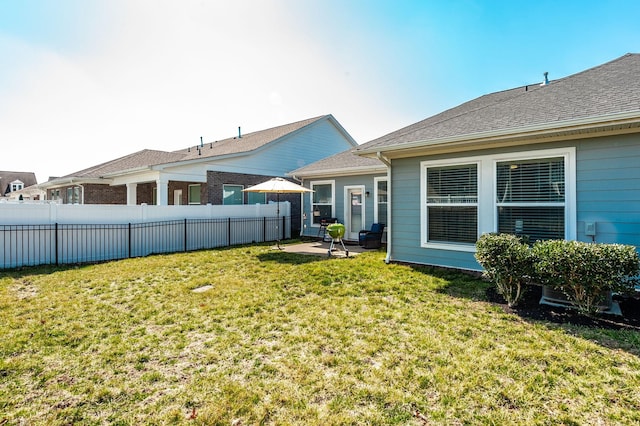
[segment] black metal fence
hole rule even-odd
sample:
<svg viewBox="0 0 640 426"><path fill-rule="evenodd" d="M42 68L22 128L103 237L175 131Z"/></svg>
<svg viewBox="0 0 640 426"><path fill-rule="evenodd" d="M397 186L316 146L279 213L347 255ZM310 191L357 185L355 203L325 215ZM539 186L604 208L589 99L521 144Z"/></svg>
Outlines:
<svg viewBox="0 0 640 426"><path fill-rule="evenodd" d="M34 225L0 225L0 269L51 264L57 265L95 262L145 256L152 254L169 253L206 249L286 239L291 237L291 217L276 217L248 218L192 219L139 223L115 224L60 224Z"/></svg>

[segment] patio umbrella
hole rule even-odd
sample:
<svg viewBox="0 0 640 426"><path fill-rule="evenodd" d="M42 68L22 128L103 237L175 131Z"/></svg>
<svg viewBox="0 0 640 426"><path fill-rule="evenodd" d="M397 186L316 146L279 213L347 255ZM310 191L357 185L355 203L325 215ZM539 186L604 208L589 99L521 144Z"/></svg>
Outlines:
<svg viewBox="0 0 640 426"><path fill-rule="evenodd" d="M276 177L269 180L242 190L245 192L270 193L276 193L277 203L277 215L279 219L279 198L280 194L286 194L312 192L314 191L280 177ZM279 242L279 232L277 232L277 248L280 249ZM276 223L276 230L278 229L278 225Z"/></svg>

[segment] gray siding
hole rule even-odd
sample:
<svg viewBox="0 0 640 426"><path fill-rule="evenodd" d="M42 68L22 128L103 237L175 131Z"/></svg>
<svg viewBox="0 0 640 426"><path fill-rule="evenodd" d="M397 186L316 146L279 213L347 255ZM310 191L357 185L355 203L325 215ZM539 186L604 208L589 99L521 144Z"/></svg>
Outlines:
<svg viewBox="0 0 640 426"><path fill-rule="evenodd" d="M595 242L629 244L640 248L640 135L626 135L614 137L593 139L580 141L577 146L577 222L578 240L591 241L591 237L584 236L584 223L588 221L596 222Z"/></svg>
<svg viewBox="0 0 640 426"><path fill-rule="evenodd" d="M640 248L640 134L554 143L534 148L529 146L523 150L541 149L576 146L576 239L583 241L592 241L584 233L584 222L589 221L597 222L595 242L629 244ZM392 224L392 260L473 270L481 270L474 258L473 253L422 248L420 238L420 162L444 157L418 157L393 161L391 182ZM466 152L459 156L505 153L505 149L492 151Z"/></svg>
<svg viewBox="0 0 640 426"><path fill-rule="evenodd" d="M391 194L392 212L391 216L392 228L392 248L391 259L397 261L425 264L455 268L475 270L480 270L479 266L473 257L473 253L447 250L421 248L420 200L420 162L427 158L411 158L392 161Z"/></svg>

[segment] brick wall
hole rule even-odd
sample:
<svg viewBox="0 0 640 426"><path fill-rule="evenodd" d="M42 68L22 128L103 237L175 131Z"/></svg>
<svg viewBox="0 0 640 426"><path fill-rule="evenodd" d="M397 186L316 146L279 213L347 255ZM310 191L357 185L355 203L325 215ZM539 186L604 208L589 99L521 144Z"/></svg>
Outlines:
<svg viewBox="0 0 640 426"><path fill-rule="evenodd" d="M189 185L200 185L201 200L200 204L208 204L205 198L206 192L206 186L207 185L195 182L188 182L170 181L168 187L168 205L174 205L174 195L176 190L182 190L181 205L187 205L189 201ZM153 191L156 186L155 182L150 182L148 183L138 184L136 190L136 204L140 204L145 203L149 205L153 205Z"/></svg>
<svg viewBox="0 0 640 426"><path fill-rule="evenodd" d="M70 185L48 190L48 199L54 199L54 193L59 190L59 198L63 204L68 204L72 202L68 198L68 191L66 190L79 187L80 199L76 202L81 202L84 198L84 204L126 204L126 186L114 186L94 184L83 184L82 186L74 185Z"/></svg>
<svg viewBox="0 0 640 426"><path fill-rule="evenodd" d="M138 184L136 188L136 204L142 204L153 205L153 192L156 185L155 182L149 182L147 183Z"/></svg>
<svg viewBox="0 0 640 426"><path fill-rule="evenodd" d="M274 177L272 176L257 175L212 171L207 171L206 197L212 205L223 205L223 185L228 184L241 185L245 188L261 183ZM280 194L279 201L288 201L291 203L292 227L292 236L298 236L300 231L300 223L301 207L300 194ZM266 202L277 200L277 194L273 193L266 193ZM244 202L247 203L248 198L248 194L244 192Z"/></svg>
<svg viewBox="0 0 640 426"><path fill-rule="evenodd" d="M84 204L126 204L126 186L121 185L119 186L102 185L94 184L84 184ZM65 196L66 198L66 190L64 190Z"/></svg>

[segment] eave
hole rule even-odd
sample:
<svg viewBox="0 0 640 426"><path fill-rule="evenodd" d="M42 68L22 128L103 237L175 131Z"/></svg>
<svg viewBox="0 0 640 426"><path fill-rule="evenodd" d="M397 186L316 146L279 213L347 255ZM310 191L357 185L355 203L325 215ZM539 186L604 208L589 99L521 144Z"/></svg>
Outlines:
<svg viewBox="0 0 640 426"><path fill-rule="evenodd" d="M629 112L619 113L602 116L538 124L512 129L495 130L447 137L414 141L395 145L374 147L353 151L358 155L375 158L379 152L391 159L412 157L420 155L429 155L451 153L480 149L521 146L558 141L607 136L640 132L640 110Z"/></svg>
<svg viewBox="0 0 640 426"><path fill-rule="evenodd" d="M355 176L362 175L383 174L387 173L387 168L384 166L370 167L372 166L363 166L361 167L339 168L331 169L327 169L309 172L302 174L295 174L287 173L288 176L307 179L308 178L323 178L341 176Z"/></svg>
<svg viewBox="0 0 640 426"><path fill-rule="evenodd" d="M59 187L72 185L95 184L103 184L108 185L111 183L111 179L95 178L72 177L68 177L64 178L59 178L54 180L41 183L33 186L42 189L46 189Z"/></svg>

